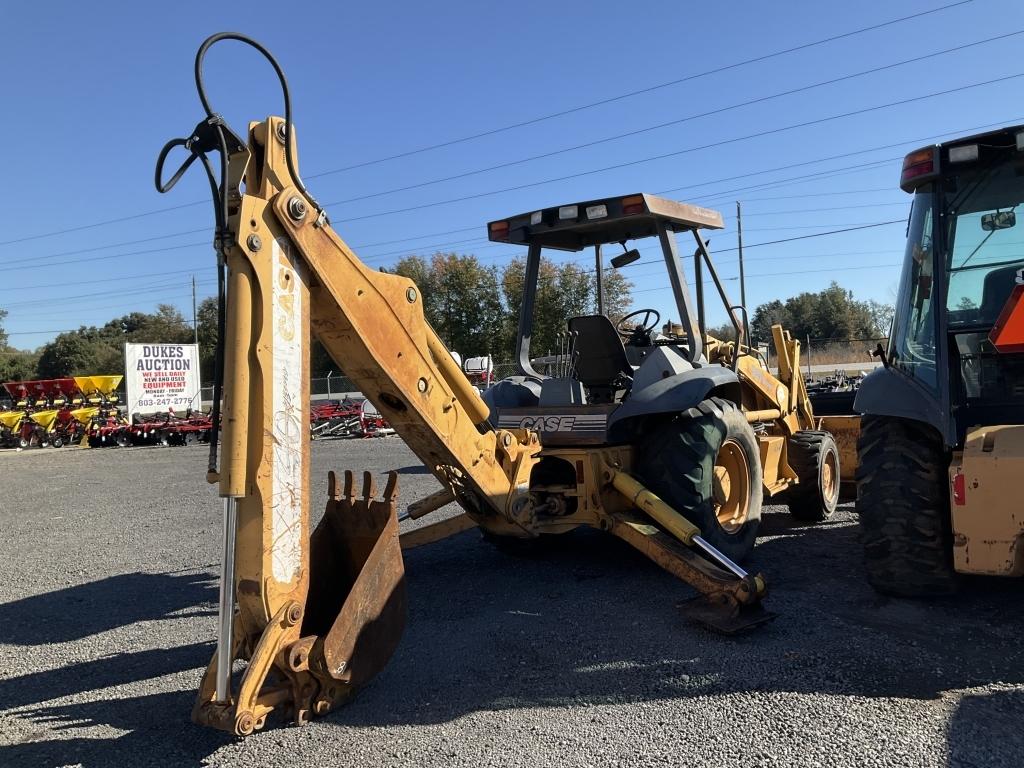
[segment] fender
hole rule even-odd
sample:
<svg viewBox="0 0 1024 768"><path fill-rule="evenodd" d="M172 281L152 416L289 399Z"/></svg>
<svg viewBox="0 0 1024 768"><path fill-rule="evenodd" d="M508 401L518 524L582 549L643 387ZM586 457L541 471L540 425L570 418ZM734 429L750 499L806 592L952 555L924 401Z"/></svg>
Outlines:
<svg viewBox="0 0 1024 768"><path fill-rule="evenodd" d="M901 418L921 422L934 427L942 437L947 448L956 443L952 428L952 420L942 412L935 394L930 392L907 376L891 368L878 368L865 378L858 390L854 402L854 411L858 414Z"/></svg>
<svg viewBox="0 0 1024 768"><path fill-rule="evenodd" d="M686 371L663 379L630 396L628 400L609 418L608 439L613 442L627 440L632 432L641 422L643 417L660 414L677 414L695 406L717 390L727 399L739 403L740 385L737 375L730 369L717 366L709 366Z"/></svg>

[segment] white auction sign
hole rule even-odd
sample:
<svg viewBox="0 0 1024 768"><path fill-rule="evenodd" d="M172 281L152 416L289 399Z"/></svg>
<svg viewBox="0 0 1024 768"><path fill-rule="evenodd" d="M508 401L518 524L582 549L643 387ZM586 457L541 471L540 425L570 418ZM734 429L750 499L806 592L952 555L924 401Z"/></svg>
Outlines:
<svg viewBox="0 0 1024 768"><path fill-rule="evenodd" d="M200 409L201 389L198 346L194 344L129 344L125 345L127 407L129 415L174 411L179 414L189 408Z"/></svg>

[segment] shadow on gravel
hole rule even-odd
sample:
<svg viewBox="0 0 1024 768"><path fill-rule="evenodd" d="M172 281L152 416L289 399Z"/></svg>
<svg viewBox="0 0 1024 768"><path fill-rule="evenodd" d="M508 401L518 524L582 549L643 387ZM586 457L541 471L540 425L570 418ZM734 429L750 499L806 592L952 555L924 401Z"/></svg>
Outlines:
<svg viewBox="0 0 1024 768"><path fill-rule="evenodd" d="M1015 755L1014 765L1024 764L1024 732L1021 728L1021 714L1024 710L1024 691L997 691L986 695L969 695L961 701L951 721L948 733L948 760L950 768L972 768L994 764L1008 754Z"/></svg>
<svg viewBox="0 0 1024 768"><path fill-rule="evenodd" d="M979 582L951 601L923 602L879 598L863 581L856 527L849 522L810 527L773 513L766 521L766 538L757 549L750 570L764 569L773 588L767 605L779 614L775 622L743 637L721 637L684 621L674 606L694 594L620 541L587 530L562 537L555 550L542 560L514 558L477 542L473 531L434 547L407 552L410 616L405 638L383 674L349 706L328 719L353 727L450 722L471 712L526 707L571 707L736 694L787 693L932 700L949 691L999 683L1024 684L1024 592L1018 582ZM1013 704L1007 700L991 703L996 708Z"/></svg>
<svg viewBox="0 0 1024 768"><path fill-rule="evenodd" d="M215 577L206 573L133 573L119 575L6 603L0 604L0 643L31 646L71 641L141 621L163 619L186 608L189 616L210 615L213 611L205 606L218 600L218 585Z"/></svg>
<svg viewBox="0 0 1024 768"><path fill-rule="evenodd" d="M108 724L127 733L113 738L89 738L73 737L64 739L32 740L0 748L0 764L8 768L41 768L45 766L80 765L84 768L117 768L143 765L158 768L184 768L201 765L203 760L227 742L227 735L194 726L189 719L194 691L178 691L117 699L47 707L19 715L34 721L49 731L70 731L94 724Z"/></svg>
<svg viewBox="0 0 1024 768"><path fill-rule="evenodd" d="M406 554L410 613L406 633L390 665L349 705L319 722L356 728L447 723L476 712L570 706L585 728L622 727L600 705L665 701L684 708L695 697L764 696L765 706L785 706L768 695L781 693L936 700L945 692L1001 683L1024 683L1024 593L1019 584L980 582L953 600L932 603L881 599L864 583L855 526L846 521L811 527L796 524L784 515L770 514L750 568L767 572L773 589L768 603L779 619L748 636L721 638L683 620L674 606L695 593L615 538L587 530L558 538L543 558L526 560L496 551L472 531ZM191 766L228 742L225 736L189 723L194 690L40 707L39 702L205 665L212 646L199 644L103 659L0 682L0 698L23 708L12 713L73 737L68 740L28 741L0 750L0 765L20 766L57 764ZM1024 694L1000 692L964 699L949 729L949 751L954 764L992 753L1003 759L1016 742L999 737L1018 724ZM158 605L123 607L118 622L140 620L214 599L214 584L173 582L181 590L173 601L156 593L137 596ZM113 739L79 739L73 730L83 724L103 723L128 733ZM276 719L266 732L250 737L256 752L304 735L284 736ZM32 644L40 642L45 622L33 621ZM0 633L11 631L3 625L13 614L0 614ZM66 629L55 636L84 636Z"/></svg>
<svg viewBox="0 0 1024 768"><path fill-rule="evenodd" d="M412 465L399 468L395 470L399 475L429 475L430 473L426 466L420 464L416 465Z"/></svg>
<svg viewBox="0 0 1024 768"><path fill-rule="evenodd" d="M0 681L0 702L11 709L6 715L39 725L40 736L0 748L0 765L13 768L80 764L86 768L102 766L193 766L225 743L226 736L194 726L189 719L195 692L191 690L118 698L116 693L107 693L105 698L70 704L51 704L38 707L39 702L58 700L92 690L99 691L112 687L156 678L204 666L214 650L211 643L198 643L179 647L113 655L52 670ZM96 725L109 726L129 733L111 738L82 738L73 736L75 730ZM55 732L65 732L71 738L42 738Z"/></svg>
<svg viewBox="0 0 1024 768"><path fill-rule="evenodd" d="M0 680L0 706L12 709L54 700L93 690L98 691L112 687L154 678L188 669L205 666L213 652L213 643L198 643L190 645L116 654L17 677Z"/></svg>

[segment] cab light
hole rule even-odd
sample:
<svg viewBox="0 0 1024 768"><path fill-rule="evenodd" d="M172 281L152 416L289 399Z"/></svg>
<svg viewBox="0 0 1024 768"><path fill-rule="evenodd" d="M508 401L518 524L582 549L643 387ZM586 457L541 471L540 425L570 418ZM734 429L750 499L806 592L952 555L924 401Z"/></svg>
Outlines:
<svg viewBox="0 0 1024 768"><path fill-rule="evenodd" d="M968 145L950 148L949 153L949 159L951 163L966 162L976 161L979 156L979 147L976 143L972 145Z"/></svg>
<svg viewBox="0 0 1024 768"><path fill-rule="evenodd" d="M1024 151L1024 130L1016 134L1016 147L1018 151Z"/></svg>
<svg viewBox="0 0 1024 768"><path fill-rule="evenodd" d="M934 149L928 148L911 153L906 156L904 160L901 177L901 184L913 178L932 173L935 171L935 154Z"/></svg>
<svg viewBox="0 0 1024 768"><path fill-rule="evenodd" d="M628 197L622 199L623 215L631 215L646 213L646 205L643 195L637 195Z"/></svg>
<svg viewBox="0 0 1024 768"><path fill-rule="evenodd" d="M1002 353L1024 352L1024 284L1018 283L1000 314L989 335L989 339L997 350Z"/></svg>
<svg viewBox="0 0 1024 768"><path fill-rule="evenodd" d="M578 206L574 205L569 206L563 206L558 209L558 215L560 220L575 219L578 215Z"/></svg>
<svg viewBox="0 0 1024 768"><path fill-rule="evenodd" d="M507 220L489 223L489 236L491 240L496 240L507 241L509 238L509 222Z"/></svg>
<svg viewBox="0 0 1024 768"><path fill-rule="evenodd" d="M600 205L588 206L586 209L586 215L588 220L591 220L608 217L607 205L601 204Z"/></svg>
<svg viewBox="0 0 1024 768"><path fill-rule="evenodd" d="M543 219L543 212L538 211L531 214L530 221L530 225L537 225L541 223Z"/></svg>

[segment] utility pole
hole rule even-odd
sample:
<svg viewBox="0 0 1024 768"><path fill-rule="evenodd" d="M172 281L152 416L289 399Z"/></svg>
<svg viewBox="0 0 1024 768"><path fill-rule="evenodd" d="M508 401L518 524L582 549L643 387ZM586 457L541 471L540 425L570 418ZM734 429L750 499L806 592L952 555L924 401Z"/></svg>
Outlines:
<svg viewBox="0 0 1024 768"><path fill-rule="evenodd" d="M196 346L199 346L199 322L197 321L196 308L196 276L194 273L193 278L193 335L196 340Z"/></svg>
<svg viewBox="0 0 1024 768"><path fill-rule="evenodd" d="M599 242L595 247L596 274L597 286L597 312L600 316L605 314L604 301L604 290L603 267L602 247Z"/></svg>
<svg viewBox="0 0 1024 768"><path fill-rule="evenodd" d="M745 291L745 279L743 255L743 245L741 209L741 203L736 200L737 222L738 250L740 297L742 306L746 309L747 305Z"/></svg>

